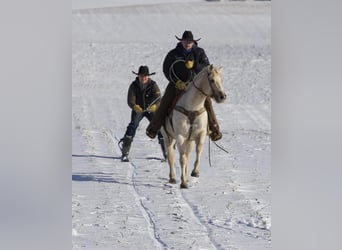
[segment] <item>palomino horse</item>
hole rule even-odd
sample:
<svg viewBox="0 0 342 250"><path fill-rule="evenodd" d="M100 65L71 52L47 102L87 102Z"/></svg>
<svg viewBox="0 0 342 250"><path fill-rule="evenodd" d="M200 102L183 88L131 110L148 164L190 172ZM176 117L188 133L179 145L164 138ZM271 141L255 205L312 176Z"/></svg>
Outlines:
<svg viewBox="0 0 342 250"><path fill-rule="evenodd" d="M217 69L212 64L202 69L200 73L195 76L194 80L189 83L185 92L178 101L175 108L167 117L164 125L161 130L163 135L168 157L168 161L170 169L169 178L169 182L175 184L176 180L174 168L174 146L176 142L179 153L181 169L182 169L181 178L181 188L187 188L187 172L189 155L195 142L196 146L196 159L191 176L195 177L199 177L199 170L200 158L202 153L203 147L207 133L207 126L208 120L207 113L204 107L205 98L209 97L213 98L217 103L221 103L225 101L226 95L223 88L221 75L222 67Z"/></svg>

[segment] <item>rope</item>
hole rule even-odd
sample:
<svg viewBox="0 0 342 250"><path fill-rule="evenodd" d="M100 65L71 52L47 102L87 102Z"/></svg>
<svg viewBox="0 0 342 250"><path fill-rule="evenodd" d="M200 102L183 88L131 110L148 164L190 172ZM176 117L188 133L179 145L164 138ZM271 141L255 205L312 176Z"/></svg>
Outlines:
<svg viewBox="0 0 342 250"><path fill-rule="evenodd" d="M208 156L209 160L209 164L211 168L212 167L211 160L211 155L210 151L211 153L210 148L210 141L211 141L209 137L208 149L209 153L208 151L209 158Z"/></svg>
<svg viewBox="0 0 342 250"><path fill-rule="evenodd" d="M179 59L175 61L171 64L171 65L169 69L169 77L172 82L173 78L171 74L171 72L176 79L176 81L181 79L179 79L179 78L174 71L173 67L175 63L180 62L185 62L185 60L183 59Z"/></svg>
<svg viewBox="0 0 342 250"><path fill-rule="evenodd" d="M223 151L227 153L228 155L229 153L229 151L224 148L216 143L217 142L213 142L215 145Z"/></svg>
<svg viewBox="0 0 342 250"><path fill-rule="evenodd" d="M150 107L154 104L160 99L161 99L161 96L159 96L154 100L152 101L144 111L145 112L147 112Z"/></svg>
<svg viewBox="0 0 342 250"><path fill-rule="evenodd" d="M208 158L210 167L212 167L211 160L211 156L210 143L211 141L209 137L208 150ZM226 153L229 154L229 151L224 148L216 143L215 141L212 142L220 149Z"/></svg>

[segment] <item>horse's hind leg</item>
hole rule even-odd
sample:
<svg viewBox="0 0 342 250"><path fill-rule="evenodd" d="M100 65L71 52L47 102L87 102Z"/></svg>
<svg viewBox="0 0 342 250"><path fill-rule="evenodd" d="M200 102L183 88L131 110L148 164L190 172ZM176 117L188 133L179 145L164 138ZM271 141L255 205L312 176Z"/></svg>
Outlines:
<svg viewBox="0 0 342 250"><path fill-rule="evenodd" d="M169 183L175 184L176 182L176 178L174 168L174 149L173 140L172 140L168 142L167 147L168 160L169 166Z"/></svg>

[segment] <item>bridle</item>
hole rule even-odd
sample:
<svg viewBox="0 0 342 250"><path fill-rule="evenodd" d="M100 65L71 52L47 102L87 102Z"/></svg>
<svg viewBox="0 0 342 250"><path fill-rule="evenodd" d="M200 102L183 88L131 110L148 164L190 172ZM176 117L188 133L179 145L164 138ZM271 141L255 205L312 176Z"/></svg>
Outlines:
<svg viewBox="0 0 342 250"><path fill-rule="evenodd" d="M214 80L209 78L210 74L210 73L207 74L207 78L211 91L212 89L212 94L210 95L206 93L199 87L195 84L194 80L187 81L189 82L187 83L192 83L196 89L200 92L205 96L208 97L212 97L214 93L214 90L212 84L214 84ZM181 62L185 62L185 60L183 59L178 59L173 62L169 70L169 78L172 79L171 74L172 72L172 74L176 80L180 80L180 79L175 72L173 68L173 65L176 63Z"/></svg>
<svg viewBox="0 0 342 250"><path fill-rule="evenodd" d="M212 84L214 84L214 80L209 78L210 74L208 72L207 77L207 78L211 91L212 89L212 94L210 95L205 93L200 87L196 86L195 82L193 79L191 82L197 90L203 94L204 96L208 97L212 97L214 94L214 90Z"/></svg>
<svg viewBox="0 0 342 250"><path fill-rule="evenodd" d="M188 139L190 139L192 133L193 125L195 118L205 112L205 108L203 106L200 110L194 111L189 111L184 108L180 106L175 106L174 109L175 110L184 114L189 120L190 124L190 128L189 132ZM207 73L207 79L210 87L212 91L212 95L206 94L201 88L196 85L194 79L190 81L194 86L196 90L197 90L202 94L207 97L212 97L214 93L213 87L212 84L214 84L214 80L209 78L210 77L210 73ZM175 75L174 73L175 77L179 78Z"/></svg>

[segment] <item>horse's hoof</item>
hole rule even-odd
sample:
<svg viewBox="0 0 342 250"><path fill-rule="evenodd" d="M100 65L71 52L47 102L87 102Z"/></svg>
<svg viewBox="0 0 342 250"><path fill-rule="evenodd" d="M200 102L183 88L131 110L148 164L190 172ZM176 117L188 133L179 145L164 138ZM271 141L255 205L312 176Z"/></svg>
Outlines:
<svg viewBox="0 0 342 250"><path fill-rule="evenodd" d="M176 180L174 179L170 179L169 182L169 183L173 184L176 184Z"/></svg>
<svg viewBox="0 0 342 250"><path fill-rule="evenodd" d="M180 189L181 188L187 189L188 187L189 186L185 183L183 183L180 185Z"/></svg>
<svg viewBox="0 0 342 250"><path fill-rule="evenodd" d="M199 177L199 173L192 172L191 175L193 177Z"/></svg>

